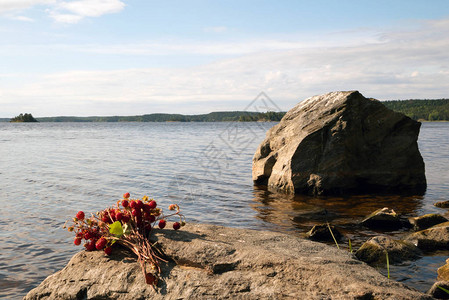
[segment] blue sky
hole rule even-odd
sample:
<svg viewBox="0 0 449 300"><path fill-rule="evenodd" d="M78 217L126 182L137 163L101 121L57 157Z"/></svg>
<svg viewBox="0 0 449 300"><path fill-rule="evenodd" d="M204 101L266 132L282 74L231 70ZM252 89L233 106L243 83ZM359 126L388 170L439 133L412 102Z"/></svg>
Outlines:
<svg viewBox="0 0 449 300"><path fill-rule="evenodd" d="M131 115L161 112L194 114L222 110L243 110L262 90L283 110L288 110L300 101L311 96L337 90L358 90L366 96L381 99L438 98L449 97L449 1L398 1L212 1L88 0L0 0L0 117L11 117L23 112L31 112L35 116L88 115Z"/></svg>

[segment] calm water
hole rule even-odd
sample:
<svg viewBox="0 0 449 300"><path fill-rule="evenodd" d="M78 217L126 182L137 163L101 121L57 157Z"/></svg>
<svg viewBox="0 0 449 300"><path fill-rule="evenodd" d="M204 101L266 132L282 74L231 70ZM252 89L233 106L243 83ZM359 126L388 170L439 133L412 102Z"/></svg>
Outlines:
<svg viewBox="0 0 449 300"><path fill-rule="evenodd" d="M365 196L338 198L291 197L253 188L251 177L252 156L268 129L275 123L54 123L18 124L0 123L0 298L18 299L49 275L63 267L74 253L82 249L72 245L73 236L60 227L79 210L93 212L113 205L125 191L136 197L147 195L154 197L164 207L173 202L179 203L189 221L219 224L227 226L286 232L300 236L314 224L329 221L338 226L357 245L376 233L358 228L353 225L374 209L388 206L403 214L411 216L432 212L446 212L433 206L434 201L449 200L449 123L423 123L418 144L426 164L428 187L426 195L421 197L373 197ZM394 278L423 291L427 290L436 279L436 268L443 264L449 253L439 252L415 262L393 267L391 271ZM400 236L403 232L398 231L392 234Z"/></svg>

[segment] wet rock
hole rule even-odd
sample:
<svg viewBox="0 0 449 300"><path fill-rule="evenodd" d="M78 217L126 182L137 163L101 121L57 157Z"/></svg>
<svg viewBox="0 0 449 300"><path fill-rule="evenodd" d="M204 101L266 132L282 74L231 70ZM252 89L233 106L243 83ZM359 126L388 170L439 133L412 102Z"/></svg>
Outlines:
<svg viewBox="0 0 449 300"><path fill-rule="evenodd" d="M370 264L386 264L386 253L388 253L389 263L394 264L409 260L415 260L421 257L422 253L416 246L409 242L395 240L387 236L378 236L371 238L367 241L357 250L355 254L358 259Z"/></svg>
<svg viewBox="0 0 449 300"><path fill-rule="evenodd" d="M406 237L405 240L411 242L415 245L422 250L428 251L432 251L444 249L449 249L449 222L445 222L424 230L413 233Z"/></svg>
<svg viewBox="0 0 449 300"><path fill-rule="evenodd" d="M400 228L404 225L398 214L392 209L385 207L375 211L363 219L361 223L364 226L373 229L395 230Z"/></svg>
<svg viewBox="0 0 449 300"><path fill-rule="evenodd" d="M331 225L324 224L320 224L318 225L314 225L311 230L306 233L306 236L310 239L316 241L334 241L334 240L332 236L333 233L333 235L338 242L342 237L342 235L335 226ZM330 225L330 229L329 231L329 227ZM331 233L332 230L332 234Z"/></svg>
<svg viewBox="0 0 449 300"><path fill-rule="evenodd" d="M260 145L253 158L253 180L255 185L263 185L289 193L322 195L355 193L360 194L386 192L424 194L426 183L424 171L424 163L417 145L420 123L413 120L400 113L387 109L380 101L365 98L357 91L346 92L334 92L312 97L303 101L287 112L281 121L267 132L266 138Z"/></svg>
<svg viewBox="0 0 449 300"><path fill-rule="evenodd" d="M429 296L407 287L401 283L390 280L365 264L355 259L348 252L323 244L279 233L239 229L208 225L195 225L191 224L178 231L170 230L158 230L155 237L170 261L162 266L162 278L157 292L145 283L140 267L135 257L118 252L107 258L102 252L80 252L73 257L64 269L48 277L36 288L30 291L24 299L218 299L367 299L431 299Z"/></svg>
<svg viewBox="0 0 449 300"><path fill-rule="evenodd" d="M449 221L448 219L443 216L439 214L426 214L426 215L415 217L409 218L410 223L413 225L414 230L418 231L426 229L435 225Z"/></svg>
<svg viewBox="0 0 449 300"><path fill-rule="evenodd" d="M441 289L442 288L448 290L449 290L449 282L447 281L437 281L439 282L435 282L434 284L428 292L428 294L437 299L449 299L449 294Z"/></svg>
<svg viewBox="0 0 449 300"><path fill-rule="evenodd" d="M441 208L449 208L449 200L445 200L447 201L441 201L434 203L434 206Z"/></svg>
<svg viewBox="0 0 449 300"><path fill-rule="evenodd" d="M438 274L438 278L436 279L443 281L448 281L449 283L449 259L447 259L445 265L439 268L438 268L437 272Z"/></svg>

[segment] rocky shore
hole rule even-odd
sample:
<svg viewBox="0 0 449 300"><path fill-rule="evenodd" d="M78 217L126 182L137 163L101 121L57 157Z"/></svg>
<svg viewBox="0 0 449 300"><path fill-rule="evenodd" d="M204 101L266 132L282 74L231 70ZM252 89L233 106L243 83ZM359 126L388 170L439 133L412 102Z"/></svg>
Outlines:
<svg viewBox="0 0 449 300"><path fill-rule="evenodd" d="M279 233L230 228L210 225L189 224L179 231L167 230L157 230L154 236L168 259L168 263L162 265L162 278L156 291L146 284L136 258L125 249L118 249L109 257L100 252L89 252L83 251L76 254L64 268L46 279L37 287L29 292L24 299L415 299L431 299L433 298L387 278L365 263L357 260L353 254L324 244Z"/></svg>

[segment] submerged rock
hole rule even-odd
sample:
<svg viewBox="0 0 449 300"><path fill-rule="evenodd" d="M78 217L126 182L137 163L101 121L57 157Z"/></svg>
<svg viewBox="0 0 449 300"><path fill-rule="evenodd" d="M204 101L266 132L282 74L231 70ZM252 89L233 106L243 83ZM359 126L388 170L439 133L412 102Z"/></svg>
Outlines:
<svg viewBox="0 0 449 300"><path fill-rule="evenodd" d="M306 233L306 236L310 239L316 241L334 241L332 234L335 238L337 242L338 241L342 238L342 235L335 226L331 225L324 224L320 224L318 225L314 225L311 230ZM330 225L330 230L329 228Z"/></svg>
<svg viewBox="0 0 449 300"><path fill-rule="evenodd" d="M432 251L446 249L444 250L449 250L449 222L445 222L424 230L413 233L406 237L405 240L409 241L416 245L419 248L426 251Z"/></svg>
<svg viewBox="0 0 449 300"><path fill-rule="evenodd" d="M441 208L449 208L449 200L445 200L447 201L441 201L434 203L435 206Z"/></svg>
<svg viewBox="0 0 449 300"><path fill-rule="evenodd" d="M304 194L330 194L384 192L415 193L422 194L426 187L424 163L417 144L420 124L402 114L388 109L379 101L365 98L356 90L346 92L334 92L306 99L287 112L280 122L268 131L265 139L260 145L253 158L253 180L255 185L263 185L289 193Z"/></svg>
<svg viewBox="0 0 449 300"><path fill-rule="evenodd" d="M433 226L441 223L448 222L449 220L443 216L439 214L426 214L426 215L415 217L409 218L409 220L413 227L415 231L423 230Z"/></svg>
<svg viewBox="0 0 449 300"><path fill-rule="evenodd" d="M421 257L422 253L416 246L409 242L395 240L387 236L378 236L371 238L367 241L357 250L355 254L358 259L370 264L386 264L386 252L388 255L389 263L395 264L396 263L400 263L407 260L415 260Z"/></svg>
<svg viewBox="0 0 449 300"><path fill-rule="evenodd" d="M363 219L361 223L362 225L372 229L396 230L402 227L403 223L400 218L398 214L392 209L385 207L375 211Z"/></svg>
<svg viewBox="0 0 449 300"><path fill-rule="evenodd" d="M162 266L162 279L157 292L144 282L143 275L135 257L119 251L109 257L100 252L80 252L73 257L64 269L48 277L36 288L30 291L24 299L218 299L417 299L431 299L430 297L387 278L365 264L355 259L348 252L323 244L278 233L230 228L208 225L186 225L181 231L165 230L158 230L155 237L170 261Z"/></svg>

